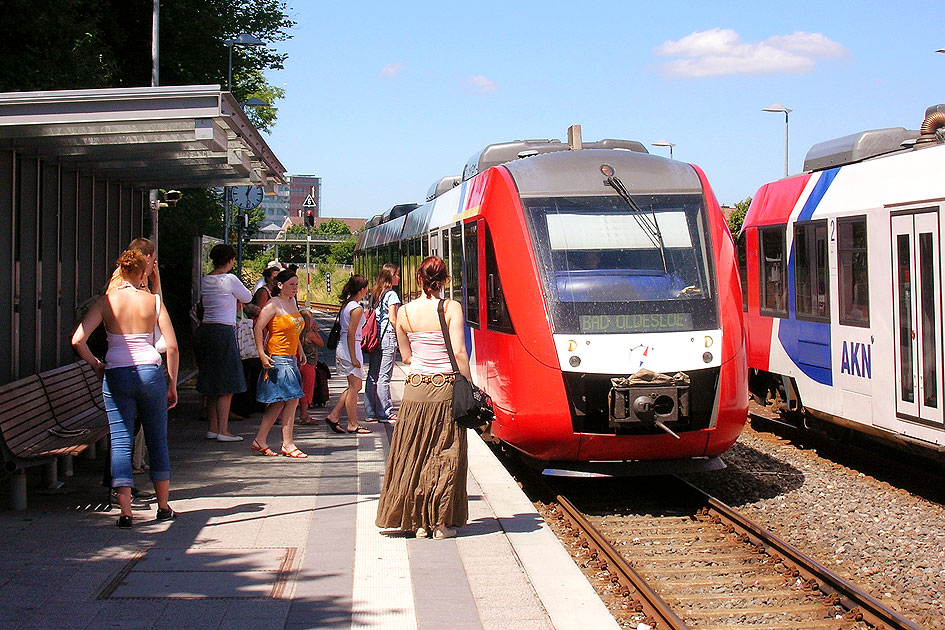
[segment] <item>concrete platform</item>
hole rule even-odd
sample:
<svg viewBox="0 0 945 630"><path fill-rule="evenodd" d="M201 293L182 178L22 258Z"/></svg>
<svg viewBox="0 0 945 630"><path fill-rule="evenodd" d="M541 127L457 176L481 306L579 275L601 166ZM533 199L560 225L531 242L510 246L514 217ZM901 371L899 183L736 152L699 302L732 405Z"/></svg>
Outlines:
<svg viewBox="0 0 945 630"><path fill-rule="evenodd" d="M170 421L172 506L183 514L173 522L154 522L154 510L136 511L133 531L116 529L117 510L104 511L105 490L100 487L101 462L78 460L64 490L45 492L36 487L41 475L30 475L30 509L25 512L0 511L0 617L3 628L385 628L538 629L617 628L615 621L524 495L476 434L470 433L470 520L456 539L438 540L382 536L373 523L392 426L368 423L373 434L358 437L331 433L324 423L296 428L296 443L311 456L306 460L256 456L249 449L259 417L231 423L231 430L244 436L244 442L222 443L205 439L197 392L185 385ZM404 371L395 370L395 400L401 397ZM269 436L274 449L281 443L278 425ZM332 379L333 401L345 384ZM135 478L142 489L151 489L145 474Z"/></svg>

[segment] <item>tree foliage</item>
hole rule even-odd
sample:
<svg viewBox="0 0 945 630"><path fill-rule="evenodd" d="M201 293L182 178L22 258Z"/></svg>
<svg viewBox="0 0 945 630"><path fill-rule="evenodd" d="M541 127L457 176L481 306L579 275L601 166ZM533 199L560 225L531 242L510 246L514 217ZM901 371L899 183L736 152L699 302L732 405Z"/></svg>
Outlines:
<svg viewBox="0 0 945 630"><path fill-rule="evenodd" d="M342 221L332 218L319 224L315 233L322 234L334 234L336 235L351 234L350 227Z"/></svg>
<svg viewBox="0 0 945 630"><path fill-rule="evenodd" d="M736 238L739 234L752 199L751 197L747 197L747 198L735 204L735 208L728 216L728 225L732 235Z"/></svg>

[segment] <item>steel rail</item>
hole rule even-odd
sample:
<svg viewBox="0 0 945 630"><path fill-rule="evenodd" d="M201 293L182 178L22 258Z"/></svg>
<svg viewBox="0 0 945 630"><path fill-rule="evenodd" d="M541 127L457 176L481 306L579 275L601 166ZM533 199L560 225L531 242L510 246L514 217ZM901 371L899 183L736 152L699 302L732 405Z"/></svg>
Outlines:
<svg viewBox="0 0 945 630"><path fill-rule="evenodd" d="M793 564L795 569L807 580L815 582L817 588L823 592L837 596L840 604L848 610L851 619L865 621L876 627L883 627L895 630L923 630L920 626L891 609L858 587L838 575L748 518L684 480L680 480L698 494L710 505L716 516L748 536L754 543L764 546L770 555L775 556L779 555Z"/></svg>
<svg viewBox="0 0 945 630"><path fill-rule="evenodd" d="M639 596L638 602L643 606L643 612L657 622L655 627L661 629L688 630L689 626L674 613L666 602L653 590L642 576L633 569L616 548L611 545L591 522L567 499L561 495L556 495L555 500L562 509L566 517L572 520L590 538L589 542L605 557L608 568L612 567L619 573L618 578Z"/></svg>

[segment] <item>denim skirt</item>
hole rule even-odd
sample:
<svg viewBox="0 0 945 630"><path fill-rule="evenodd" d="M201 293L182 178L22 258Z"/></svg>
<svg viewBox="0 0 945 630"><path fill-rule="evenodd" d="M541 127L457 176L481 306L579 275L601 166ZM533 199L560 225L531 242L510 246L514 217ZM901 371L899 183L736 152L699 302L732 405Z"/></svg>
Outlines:
<svg viewBox="0 0 945 630"><path fill-rule="evenodd" d="M262 370L257 383L256 398L261 403L273 403L299 399L303 397L302 379L295 356L272 355L273 368Z"/></svg>
<svg viewBox="0 0 945 630"><path fill-rule="evenodd" d="M216 323L204 323L199 326L194 334L195 353L199 372L196 387L197 391L203 395L212 396L240 393L246 391L246 384L236 336L235 326Z"/></svg>

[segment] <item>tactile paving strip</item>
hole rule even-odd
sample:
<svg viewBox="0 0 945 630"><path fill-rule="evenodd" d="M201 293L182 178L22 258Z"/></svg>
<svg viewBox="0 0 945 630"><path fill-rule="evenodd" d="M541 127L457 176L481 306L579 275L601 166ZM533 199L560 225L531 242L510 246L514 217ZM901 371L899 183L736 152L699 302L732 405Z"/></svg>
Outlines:
<svg viewBox="0 0 945 630"><path fill-rule="evenodd" d="M139 551L105 587L97 599L174 600L227 600L280 599L284 597L295 564L297 547L231 547L198 549L151 549Z"/></svg>

